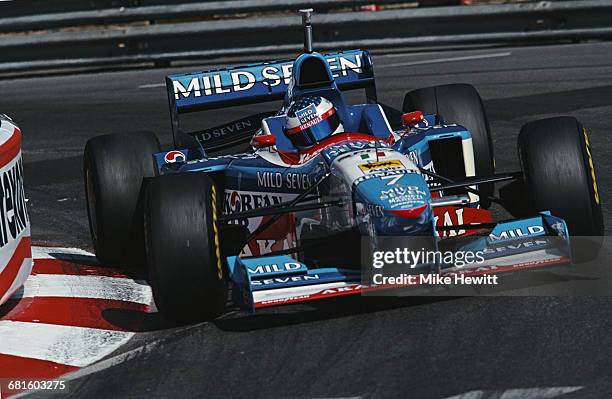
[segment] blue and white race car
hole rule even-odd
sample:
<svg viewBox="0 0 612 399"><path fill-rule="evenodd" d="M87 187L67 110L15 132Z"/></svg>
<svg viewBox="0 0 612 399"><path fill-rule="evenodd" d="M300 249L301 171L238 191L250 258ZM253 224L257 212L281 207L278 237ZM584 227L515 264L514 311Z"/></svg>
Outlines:
<svg viewBox="0 0 612 399"><path fill-rule="evenodd" d="M600 236L604 233L601 208L587 132L574 117L557 117L528 123L522 128L518 142L522 171L495 174L492 141L481 99L472 85L460 84L431 87L407 92L401 111L377 102L373 64L368 51L356 50L323 55L313 51L308 41L304 53L294 60L278 61L166 77L175 148L164 152L152 132L103 135L88 140L84 156L84 174L91 231L96 254L105 265L146 265L158 310L169 317L184 320L210 319L223 313L229 301L246 310L381 289L385 286L364 279L364 271L373 266L367 255L389 247L385 238L400 237L399 242L431 249L478 250L483 254L482 262L458 266L452 263L424 262L411 268L411 273L447 275L458 274L477 275L507 272L593 259L602 243L595 238L579 243L573 236ZM182 114L282 99L280 109L194 132L184 132L181 123ZM344 129L297 146L291 135L308 129L333 113ZM495 222L488 208L495 201L518 218ZM366 103L347 104L342 90L365 89ZM249 142L248 151L212 157L215 152ZM322 114L309 117L327 102L333 105ZM506 183L495 196L494 183ZM291 118L297 118L297 125L288 126Z"/></svg>

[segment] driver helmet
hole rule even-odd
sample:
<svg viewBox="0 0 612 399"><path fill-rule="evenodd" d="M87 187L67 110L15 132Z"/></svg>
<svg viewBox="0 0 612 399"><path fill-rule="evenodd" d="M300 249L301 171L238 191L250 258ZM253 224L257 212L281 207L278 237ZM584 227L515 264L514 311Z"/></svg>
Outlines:
<svg viewBox="0 0 612 399"><path fill-rule="evenodd" d="M340 120L336 109L330 101L325 98L318 96L307 96L292 102L288 108L284 130L285 134L296 148L307 148L334 134L344 132L343 126Z"/></svg>

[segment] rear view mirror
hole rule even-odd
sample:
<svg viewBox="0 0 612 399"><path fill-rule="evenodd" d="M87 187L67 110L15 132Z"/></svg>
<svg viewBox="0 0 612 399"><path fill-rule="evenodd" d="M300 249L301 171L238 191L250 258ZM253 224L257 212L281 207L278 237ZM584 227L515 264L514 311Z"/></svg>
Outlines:
<svg viewBox="0 0 612 399"><path fill-rule="evenodd" d="M414 112L404 113L402 116L402 122L405 127L411 127L423 121L424 119L423 113L420 111L412 111Z"/></svg>
<svg viewBox="0 0 612 399"><path fill-rule="evenodd" d="M252 146L257 149L270 147L276 145L276 139L274 135L270 134L266 135L262 135L254 136L251 142Z"/></svg>

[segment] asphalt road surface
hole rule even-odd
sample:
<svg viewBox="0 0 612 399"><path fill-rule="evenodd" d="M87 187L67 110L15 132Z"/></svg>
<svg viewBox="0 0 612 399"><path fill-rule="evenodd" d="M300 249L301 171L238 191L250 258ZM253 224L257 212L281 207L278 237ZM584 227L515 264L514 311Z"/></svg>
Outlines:
<svg viewBox="0 0 612 399"><path fill-rule="evenodd" d="M608 297L569 296L547 297L508 296L504 297L412 298L369 301L345 300L315 307L280 308L249 319L235 314L218 321L183 328L167 326L152 319L149 329L123 350L135 349L133 355L113 361L114 366L82 377L70 387L72 397L197 397L312 398L365 397L444 398L469 393L476 397L536 397L612 397L611 368L612 299ZM607 235L612 227L612 168L610 131L612 127L612 42L535 47L509 47L461 51L383 54L374 57L380 101L399 108L406 90L438 84L461 82L474 84L482 95L493 132L498 171L517 170L516 139L521 125L530 120L561 114L577 116L588 129L603 203ZM0 112L10 114L23 130L26 187L34 242L90 248L82 181L82 150L87 139L99 134L142 129L154 130L166 144L171 141L163 77L171 71L158 69L0 80ZM235 109L196 117L204 128L242 116ZM204 65L177 70L195 70L208 67Z"/></svg>

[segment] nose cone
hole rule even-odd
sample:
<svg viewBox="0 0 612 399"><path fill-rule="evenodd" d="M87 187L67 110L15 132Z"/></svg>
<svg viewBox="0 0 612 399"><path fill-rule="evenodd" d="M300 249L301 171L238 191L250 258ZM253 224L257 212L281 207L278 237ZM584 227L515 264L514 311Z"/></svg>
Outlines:
<svg viewBox="0 0 612 399"><path fill-rule="evenodd" d="M361 200L361 214L365 223L373 223L379 235L397 235L418 234L430 229L432 225L433 215L430 205L430 194L427 184L421 175L416 173L401 173L372 177L364 180L357 184L356 188L358 204Z"/></svg>

